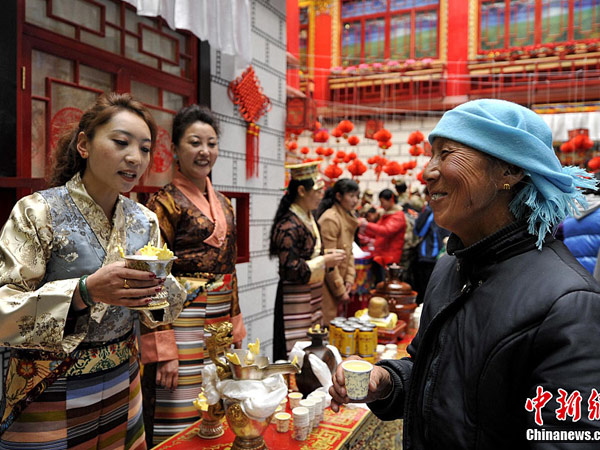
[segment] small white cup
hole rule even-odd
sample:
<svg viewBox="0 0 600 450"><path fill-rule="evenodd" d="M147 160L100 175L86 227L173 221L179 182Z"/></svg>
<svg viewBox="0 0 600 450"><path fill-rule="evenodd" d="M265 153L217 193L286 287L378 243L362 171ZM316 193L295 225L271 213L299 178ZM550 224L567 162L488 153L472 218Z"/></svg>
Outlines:
<svg viewBox="0 0 600 450"><path fill-rule="evenodd" d="M288 431L289 429L290 422L291 416L289 413L283 412L278 412L280 413L276 413L274 417L276 425L277 432L284 433Z"/></svg>
<svg viewBox="0 0 600 450"><path fill-rule="evenodd" d="M292 410L297 407L301 405L299 403L303 397L302 393L298 392L293 392L289 394L288 395L289 400L290 404L290 407Z"/></svg>
<svg viewBox="0 0 600 450"><path fill-rule="evenodd" d="M372 364L363 360L349 360L343 362L342 366L345 379L345 385L348 397L353 400L362 400L366 398L368 394L370 374L373 368Z"/></svg>
<svg viewBox="0 0 600 450"><path fill-rule="evenodd" d="M386 344L385 347L386 350L395 351L397 351L397 344Z"/></svg>

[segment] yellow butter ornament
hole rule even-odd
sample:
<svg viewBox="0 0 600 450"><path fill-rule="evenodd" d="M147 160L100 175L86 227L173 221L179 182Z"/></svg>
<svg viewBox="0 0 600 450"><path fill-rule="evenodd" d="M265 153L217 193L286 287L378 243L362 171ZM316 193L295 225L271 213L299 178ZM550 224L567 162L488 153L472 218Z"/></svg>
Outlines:
<svg viewBox="0 0 600 450"><path fill-rule="evenodd" d="M226 358L232 363L236 365L241 365L240 359L236 353L226 353Z"/></svg>

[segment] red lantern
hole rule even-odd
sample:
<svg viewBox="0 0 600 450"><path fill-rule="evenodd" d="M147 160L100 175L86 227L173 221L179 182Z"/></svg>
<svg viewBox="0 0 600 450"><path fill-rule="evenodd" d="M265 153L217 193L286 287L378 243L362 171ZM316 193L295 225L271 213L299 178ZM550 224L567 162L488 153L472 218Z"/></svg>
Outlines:
<svg viewBox="0 0 600 450"><path fill-rule="evenodd" d="M390 132L386 129L382 128L374 134L373 138L380 142L386 142L390 141L392 136Z"/></svg>
<svg viewBox="0 0 600 450"><path fill-rule="evenodd" d="M383 149L385 150L391 147L392 145L391 139L390 141L383 142L385 141L379 141L378 146Z"/></svg>
<svg viewBox="0 0 600 450"><path fill-rule="evenodd" d="M575 148L572 141L567 141L560 146L560 151L564 153L571 153L575 151Z"/></svg>
<svg viewBox="0 0 600 450"><path fill-rule="evenodd" d="M315 151L317 155L323 155L325 150L323 147L319 146L320 147L317 147Z"/></svg>
<svg viewBox="0 0 600 450"><path fill-rule="evenodd" d="M308 147L302 147L300 150L301 153L305 155L307 155L310 151Z"/></svg>
<svg viewBox="0 0 600 450"><path fill-rule="evenodd" d="M330 165L326 167L324 171L324 175L333 180L333 179L337 179L343 172L343 170L336 164L330 164Z"/></svg>
<svg viewBox="0 0 600 450"><path fill-rule="evenodd" d="M419 131L415 131L410 134L408 140L407 139L408 144L412 145L416 145L420 143L424 140L424 135Z"/></svg>
<svg viewBox="0 0 600 450"><path fill-rule="evenodd" d="M600 168L600 156L596 156L588 161L587 165L590 170L595 171L599 170Z"/></svg>
<svg viewBox="0 0 600 450"><path fill-rule="evenodd" d="M383 171L387 174L391 176L402 174L403 170L402 166L396 161L391 161L383 167ZM404 173L406 172L404 169Z"/></svg>
<svg viewBox="0 0 600 450"><path fill-rule="evenodd" d="M326 148L325 151L324 156L328 157L332 155L333 155L334 151L332 148Z"/></svg>
<svg viewBox="0 0 600 450"><path fill-rule="evenodd" d="M329 133L326 130L322 129L320 130L314 134L313 141L315 142L319 142L323 143L328 141L329 137Z"/></svg>
<svg viewBox="0 0 600 450"><path fill-rule="evenodd" d="M594 143L587 135L583 143L583 150L588 150L594 146Z"/></svg>
<svg viewBox="0 0 600 450"><path fill-rule="evenodd" d="M354 124L349 120L342 120L338 125L338 127L343 134L346 134L351 132L354 128Z"/></svg>
<svg viewBox="0 0 600 450"><path fill-rule="evenodd" d="M358 158L353 160L351 164L347 166L347 170L354 176L356 177L362 175L367 169L366 165L359 159Z"/></svg>
<svg viewBox="0 0 600 450"><path fill-rule="evenodd" d="M343 151L338 151L336 154L336 158L343 160L344 157L345 159L346 153Z"/></svg>
<svg viewBox="0 0 600 450"><path fill-rule="evenodd" d="M424 153L424 152L423 148L417 145L414 145L410 147L409 152L412 156L418 156Z"/></svg>
<svg viewBox="0 0 600 450"><path fill-rule="evenodd" d="M331 133L331 135L337 138L338 138L342 137L343 133L337 126Z"/></svg>
<svg viewBox="0 0 600 450"><path fill-rule="evenodd" d="M288 144L288 149L293 152L298 149L298 145L296 141L293 141Z"/></svg>
<svg viewBox="0 0 600 450"><path fill-rule="evenodd" d="M360 141L360 140L357 136L353 135L348 138L348 144L352 146L353 146L357 145Z"/></svg>

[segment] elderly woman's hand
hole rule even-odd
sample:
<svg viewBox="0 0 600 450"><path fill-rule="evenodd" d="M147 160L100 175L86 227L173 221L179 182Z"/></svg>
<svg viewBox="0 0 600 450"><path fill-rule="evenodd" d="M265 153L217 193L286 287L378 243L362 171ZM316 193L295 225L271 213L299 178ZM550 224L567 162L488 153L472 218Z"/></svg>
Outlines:
<svg viewBox="0 0 600 450"><path fill-rule="evenodd" d="M338 412L341 405L349 403L362 403L371 402L386 397L391 391L393 387L393 383L388 371L380 366L374 366L370 374L369 387L369 392L366 398L361 400L353 400L348 397L345 386L345 380L342 365L340 364L332 378L333 386L330 387L329 392L332 397L331 408L334 412ZM351 356L347 360L362 360L359 356Z"/></svg>
<svg viewBox="0 0 600 450"><path fill-rule="evenodd" d="M90 298L95 302L101 302L118 306L135 307L146 306L151 300L150 298L162 290L163 288L164 279L158 279L154 274L150 272L126 268L124 262L120 261L108 265L101 268L89 276L86 281L87 290Z"/></svg>

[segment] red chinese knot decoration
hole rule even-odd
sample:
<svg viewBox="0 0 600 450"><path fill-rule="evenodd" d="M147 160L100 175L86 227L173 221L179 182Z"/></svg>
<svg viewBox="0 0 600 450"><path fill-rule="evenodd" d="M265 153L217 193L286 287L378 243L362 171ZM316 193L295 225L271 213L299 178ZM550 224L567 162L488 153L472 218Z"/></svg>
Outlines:
<svg viewBox="0 0 600 450"><path fill-rule="evenodd" d="M263 115L271 109L271 103L269 98L265 96L258 80L252 66L249 66L241 75L230 83L228 89L228 94L231 101L238 106L239 111L247 123L246 148L246 177L250 178L258 175L259 153L259 136L260 128L255 122Z"/></svg>

